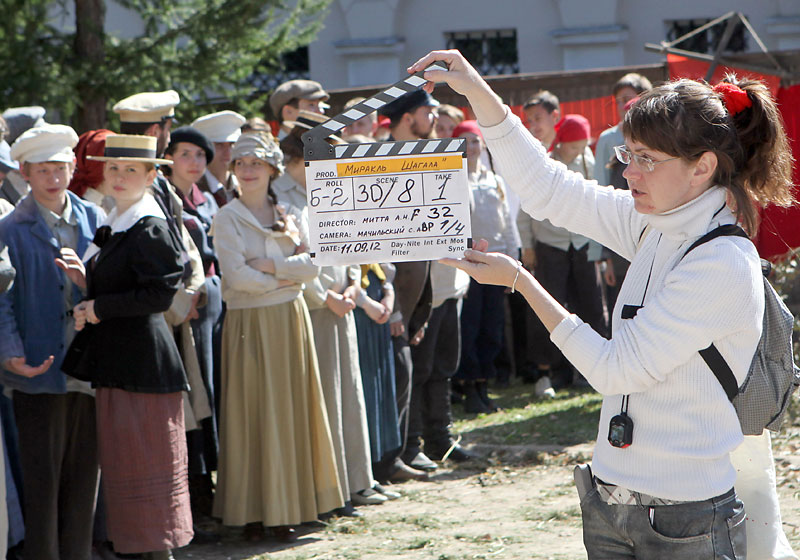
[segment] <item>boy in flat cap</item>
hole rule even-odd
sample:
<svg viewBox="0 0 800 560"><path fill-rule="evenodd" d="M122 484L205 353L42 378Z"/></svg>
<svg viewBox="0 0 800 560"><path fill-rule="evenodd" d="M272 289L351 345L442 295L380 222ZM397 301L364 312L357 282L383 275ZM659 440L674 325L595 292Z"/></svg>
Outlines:
<svg viewBox="0 0 800 560"><path fill-rule="evenodd" d="M62 268L82 268L79 256L86 250L104 216L100 209L66 190L75 166L73 148L79 139L72 128L61 125L45 125L22 132L11 148L11 155L17 162L32 191L0 223L0 240L8 247L9 257L18 274L11 289L0 296L0 357L3 385L11 390L23 473L25 516L25 557L45 560L90 559L93 513L98 476L94 393L88 385L61 372L62 359L74 335L74 325L68 311L82 299L85 286L73 284Z"/></svg>
<svg viewBox="0 0 800 560"><path fill-rule="evenodd" d="M235 176L230 172L231 150L234 143L239 137L241 133L241 128L247 121L241 114L227 110L210 114L200 117L193 122L191 126L203 134L214 144L214 158L208 162L206 171L197 184L200 189L211 194L220 208L233 198L233 194L238 186Z"/></svg>
<svg viewBox="0 0 800 560"><path fill-rule="evenodd" d="M324 111L329 106L324 102L329 99L329 95L317 81L299 79L286 82L278 86L270 97L269 102L271 109L282 125L277 139L282 140L291 130L291 126L287 127L284 123L288 121L295 121L300 110L308 111L324 115Z"/></svg>

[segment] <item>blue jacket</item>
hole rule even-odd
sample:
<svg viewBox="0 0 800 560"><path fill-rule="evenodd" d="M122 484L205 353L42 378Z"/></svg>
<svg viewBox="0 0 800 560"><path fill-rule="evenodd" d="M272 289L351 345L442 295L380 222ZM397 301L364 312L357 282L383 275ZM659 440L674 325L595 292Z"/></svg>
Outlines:
<svg viewBox="0 0 800 560"><path fill-rule="evenodd" d="M66 311L62 291L65 286L65 275L55 264L54 259L59 256L59 245L41 215L33 197L29 194L19 202L15 210L0 221L0 241L8 247L10 261L16 270L16 280L11 289L0 296L0 363L12 357L25 356L27 364L37 366L52 354L56 359L47 372L34 378L27 378L2 370L2 382L6 387L28 393L66 393L66 377L60 368L65 353L63 319ZM98 207L68 192L78 224L78 239L77 254L82 255L92 241L96 229L103 220L103 212ZM78 288L74 287L73 300L76 304L84 297Z"/></svg>

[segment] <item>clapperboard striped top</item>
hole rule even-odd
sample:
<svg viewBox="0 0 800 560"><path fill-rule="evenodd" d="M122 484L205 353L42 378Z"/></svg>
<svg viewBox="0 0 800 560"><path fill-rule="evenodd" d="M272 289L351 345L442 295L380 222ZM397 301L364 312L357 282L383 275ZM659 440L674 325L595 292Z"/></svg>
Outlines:
<svg viewBox="0 0 800 560"><path fill-rule="evenodd" d="M464 140L460 138L449 138L447 139L424 140L414 141L359 144L349 144L334 146L334 155L335 159L370 157L376 157L404 155L415 155L422 154L456 152L460 151Z"/></svg>
<svg viewBox="0 0 800 560"><path fill-rule="evenodd" d="M331 146L324 142L324 138L339 131L405 94L417 90L425 84L424 72L430 70L448 70L444 63L436 62L423 71L409 76L371 97L355 105L346 111L334 117L303 135L306 162L311 160L374 157L453 152L463 151L463 139L443 139L362 144L351 144ZM315 140L321 149L314 149Z"/></svg>

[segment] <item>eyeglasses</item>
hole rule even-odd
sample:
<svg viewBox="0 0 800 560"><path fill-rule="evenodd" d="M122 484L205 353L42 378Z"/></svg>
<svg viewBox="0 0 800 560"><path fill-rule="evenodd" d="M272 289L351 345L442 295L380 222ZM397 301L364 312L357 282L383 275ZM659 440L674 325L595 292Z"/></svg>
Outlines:
<svg viewBox="0 0 800 560"><path fill-rule="evenodd" d="M653 172L655 168L655 165L681 158L677 157L673 157L659 161L655 161L647 156L642 156L632 153L628 147L624 145L614 147L615 155L618 161L628 166L633 160L639 168L647 172Z"/></svg>

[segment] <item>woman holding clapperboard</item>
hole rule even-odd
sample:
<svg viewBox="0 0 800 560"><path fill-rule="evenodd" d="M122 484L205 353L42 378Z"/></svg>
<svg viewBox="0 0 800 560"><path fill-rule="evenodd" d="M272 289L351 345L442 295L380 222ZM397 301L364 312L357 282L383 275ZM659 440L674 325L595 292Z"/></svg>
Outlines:
<svg viewBox="0 0 800 560"><path fill-rule="evenodd" d="M757 205L790 203L791 156L776 105L761 82L730 77L714 87L685 79L668 83L643 94L627 113L622 126L626 144L615 149L631 191L598 186L554 162L457 50L432 52L409 68L409 73L423 70L436 60L446 62L450 71L426 71L426 90L443 81L468 98L484 136L509 185L519 193L523 211L594 239L632 261L613 314L612 339L605 339L557 303L518 262L506 255L469 250L463 260L445 259L446 263L463 269L479 281L519 289L551 334L551 339L604 399L592 465L594 476L579 477L584 538L589 558L746 558L745 510L733 486L738 476L729 455L744 441L739 420L722 387L698 353L714 342L741 384L746 375L760 337L765 302L759 257L750 240L733 236L717 237L684 255L693 242L721 225L739 222L752 234L756 229Z"/></svg>

